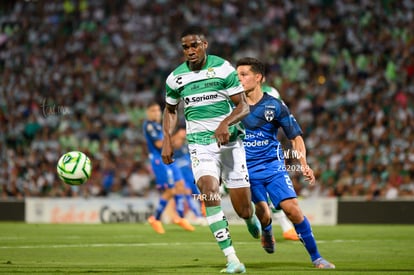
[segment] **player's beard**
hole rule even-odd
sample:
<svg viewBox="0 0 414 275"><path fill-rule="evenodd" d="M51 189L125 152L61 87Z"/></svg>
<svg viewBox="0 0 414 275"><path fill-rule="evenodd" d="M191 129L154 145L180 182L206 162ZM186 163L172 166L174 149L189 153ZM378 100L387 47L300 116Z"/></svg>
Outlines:
<svg viewBox="0 0 414 275"><path fill-rule="evenodd" d="M189 66L192 71L198 71L202 69L203 65L204 65L206 60L206 56L202 57L204 58L198 60L194 62L188 61Z"/></svg>

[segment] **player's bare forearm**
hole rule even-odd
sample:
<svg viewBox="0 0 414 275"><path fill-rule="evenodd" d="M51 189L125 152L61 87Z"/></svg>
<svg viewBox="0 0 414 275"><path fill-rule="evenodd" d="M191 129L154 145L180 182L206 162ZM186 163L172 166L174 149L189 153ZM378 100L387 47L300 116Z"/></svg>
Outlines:
<svg viewBox="0 0 414 275"><path fill-rule="evenodd" d="M226 126L230 126L237 123L243 119L244 117L248 115L250 111L248 103L247 103L245 94L244 93L237 94L231 97L231 98L233 102L236 106L233 110L231 114L225 119L222 121L228 125Z"/></svg>
<svg viewBox="0 0 414 275"><path fill-rule="evenodd" d="M174 131L177 126L178 121L177 106L166 104L163 115L163 135L164 135L161 155L164 163L169 164L173 162L173 147L171 138Z"/></svg>
<svg viewBox="0 0 414 275"><path fill-rule="evenodd" d="M315 183L315 179L313 171L309 166L307 163L306 156L306 147L303 139L302 136L298 136L291 140L292 145L292 149L295 151L297 156L298 156L298 160L300 164L302 172L306 180L311 184Z"/></svg>
<svg viewBox="0 0 414 275"><path fill-rule="evenodd" d="M235 95L231 97L232 100L236 106L228 117L225 118L220 124L216 130L214 135L217 140L218 145L227 144L229 140L230 136L228 129L228 127L241 121L245 116L249 114L249 106L246 100L245 93L241 93Z"/></svg>
<svg viewBox="0 0 414 275"><path fill-rule="evenodd" d="M171 105L167 103L163 113L163 131L164 137L167 137L167 135L169 139L172 135L177 126L178 122L177 106L175 105Z"/></svg>
<svg viewBox="0 0 414 275"><path fill-rule="evenodd" d="M299 161L301 165L307 165L306 156L306 149L304 141L302 137L300 136L298 136L291 140L292 145L292 149L296 152L296 154L298 157L298 161Z"/></svg>

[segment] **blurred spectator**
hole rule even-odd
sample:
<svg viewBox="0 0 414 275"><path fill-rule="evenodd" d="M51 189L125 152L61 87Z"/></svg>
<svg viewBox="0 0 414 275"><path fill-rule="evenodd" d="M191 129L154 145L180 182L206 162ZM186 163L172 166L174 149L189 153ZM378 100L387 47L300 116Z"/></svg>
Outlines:
<svg viewBox="0 0 414 275"><path fill-rule="evenodd" d="M151 171L145 167L142 163L138 162L133 167L131 172L127 178L127 195L130 196L147 196L149 191L150 191L151 185L153 178L151 175Z"/></svg>

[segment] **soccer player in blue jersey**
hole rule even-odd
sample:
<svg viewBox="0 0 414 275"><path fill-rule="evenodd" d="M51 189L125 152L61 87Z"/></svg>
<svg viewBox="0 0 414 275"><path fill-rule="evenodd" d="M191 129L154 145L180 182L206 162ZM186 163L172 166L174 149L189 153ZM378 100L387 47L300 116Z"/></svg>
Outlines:
<svg viewBox="0 0 414 275"><path fill-rule="evenodd" d="M200 192L196 184L192 171L191 164L191 160L188 148L186 141L186 133L185 126L180 125L177 130L173 135L174 157L176 165L179 167L182 173L187 191L186 194L186 198L188 205L190 209L196 217L195 224L203 225L207 224L202 214L202 208L203 202L196 198L200 198Z"/></svg>
<svg viewBox="0 0 414 275"><path fill-rule="evenodd" d="M227 61L220 57L207 54L208 43L204 31L199 27L189 27L181 34L181 44L185 60L166 79L166 105L163 122L164 140L162 155L163 161L168 164L173 162L173 154L172 135L178 125L178 113L177 109L180 102L184 103L184 114L186 125L186 134L191 158L193 174L206 206L206 218L211 231L227 260L226 268L221 271L225 273L244 273L246 269L237 256L231 238L227 220L222 211L219 190L219 182L221 178L227 182L230 196L236 213L245 220L251 235L256 238L260 237L260 223L254 213L254 207L251 202L251 194L244 149L242 141L244 130L240 122L249 112L243 88L239 82L235 68Z"/></svg>
<svg viewBox="0 0 414 275"><path fill-rule="evenodd" d="M274 239L272 231L272 222L267 199L267 195L275 207L284 211L293 224L300 239L310 256L312 263L316 268L327 269L334 269L334 265L323 258L319 253L310 223L299 207L297 196L285 165L281 142L276 138L280 127L292 144L292 149L297 151L299 164L304 177L311 185L316 181L313 171L306 162L306 150L301 128L283 101L263 92L261 87L265 74L264 64L255 58L246 57L237 61L236 67L239 78L244 88L250 109L250 113L242 121L246 129L246 135L244 141L253 201L256 205L256 212L261 222L262 228L262 246L269 253L274 253Z"/></svg>
<svg viewBox="0 0 414 275"><path fill-rule="evenodd" d="M168 165L164 164L161 157L161 152L163 136L161 121L162 113L160 105L154 101L148 104L146 111L146 119L143 124L143 129L149 153L149 157L155 178L157 188L161 193L158 207L154 216L149 217L148 221L154 230L155 231L160 234L164 234L165 230L161 222L161 216L165 209L170 199L175 198L176 209L179 217L173 217L174 222L189 231L194 231L194 227L184 218L184 199L185 189L184 180L180 170L175 163Z"/></svg>
<svg viewBox="0 0 414 275"><path fill-rule="evenodd" d="M269 198L268 199L269 205L271 210L272 216L281 227L283 232L282 234L284 239L297 241L299 239L293 225L289 219L288 219L283 210L279 209L276 209L271 202ZM262 83L262 87L261 85L262 92L267 93L281 100L282 100L279 93L275 88L270 86L265 83L265 79L263 77Z"/></svg>

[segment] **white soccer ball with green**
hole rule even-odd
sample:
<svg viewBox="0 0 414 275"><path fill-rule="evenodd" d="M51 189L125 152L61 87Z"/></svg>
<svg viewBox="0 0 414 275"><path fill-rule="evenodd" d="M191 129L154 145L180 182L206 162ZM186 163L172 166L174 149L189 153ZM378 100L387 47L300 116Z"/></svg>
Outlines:
<svg viewBox="0 0 414 275"><path fill-rule="evenodd" d="M91 166L91 162L87 155L82 152L78 151L73 151L65 153L61 156L58 162L57 167L57 173L59 177L64 183L72 185L80 185L86 182L90 178L91 174L92 167Z"/></svg>

